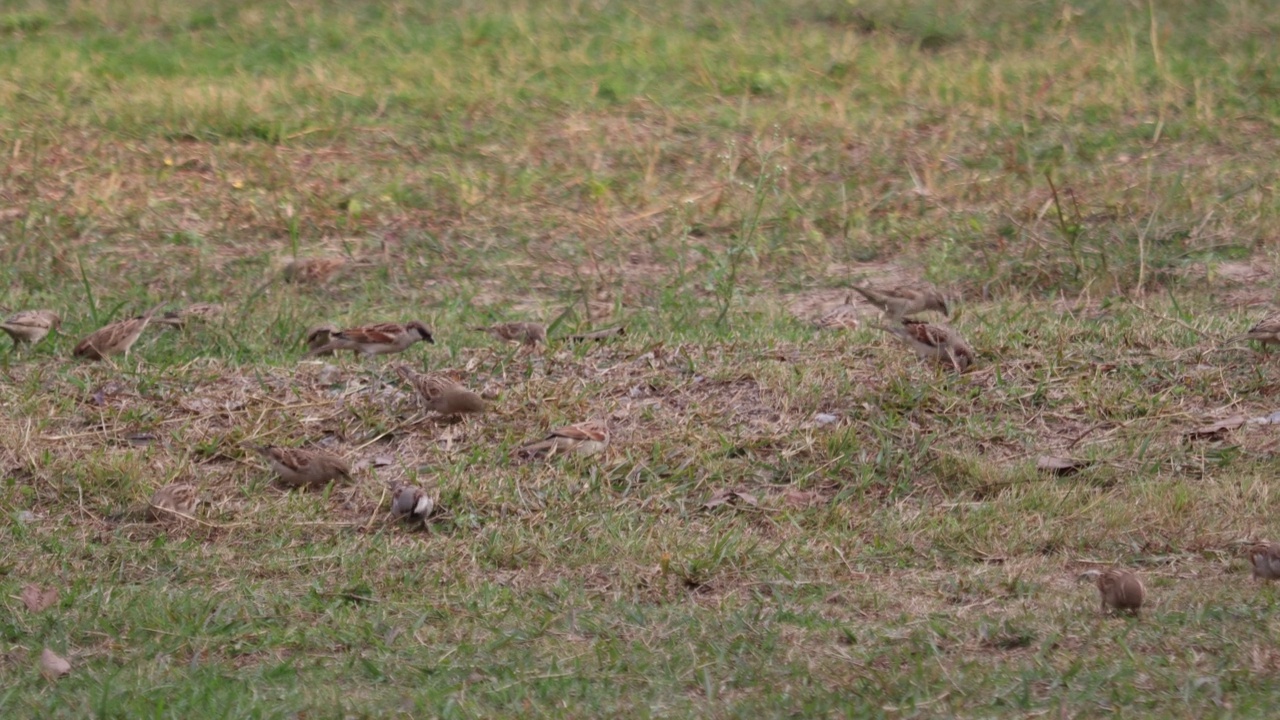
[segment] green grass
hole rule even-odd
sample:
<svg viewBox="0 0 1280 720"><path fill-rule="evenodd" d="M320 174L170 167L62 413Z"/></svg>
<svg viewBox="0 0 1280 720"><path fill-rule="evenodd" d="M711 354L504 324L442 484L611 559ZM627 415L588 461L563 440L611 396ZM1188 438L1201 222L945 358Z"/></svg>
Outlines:
<svg viewBox="0 0 1280 720"><path fill-rule="evenodd" d="M0 598L0 714L7 717L1018 716L1270 717L1277 701L1276 590L1250 582L1239 543L1280 536L1270 486L1277 464L1272 426L1250 423L1218 440L1187 440L1187 431L1231 415L1269 416L1280 375L1275 359L1231 342L1275 302L1279 10L1267 2L1005 3L986 0L590 3L130 3L0 2L0 306L59 310L63 330L27 352L0 351ZM458 426L423 424L383 361L328 367L301 359L307 326L419 318L438 338L401 356L416 367L462 369L469 386L498 394L491 414ZM979 351L978 369L956 378L922 365L878 331L820 332L810 322L852 283L906 280L931 280L958 298L955 325ZM162 301L226 303L223 319L184 331L148 330L128 361L85 365L70 358L80 336ZM325 446L365 465L355 487L301 494L280 491L244 442ZM514 465L509 451L551 427L595 415L612 418L614 446L600 459ZM553 337L625 321L625 338L527 356L467 328L502 319L556 320ZM1081 570L1112 562L1141 570L1150 596L1141 620L1103 618ZM207 503L199 522L169 528L106 519L177 480L196 483ZM404 481L434 489L445 512L426 532L386 520L389 484ZM321 287L281 282L283 264L314 255L363 261ZM17 596L31 582L61 590L54 607L30 613ZM72 661L70 676L43 680L35 660L46 646ZM1045 453L1091 463L1067 478L1036 471ZM756 500L702 507L728 489Z"/></svg>

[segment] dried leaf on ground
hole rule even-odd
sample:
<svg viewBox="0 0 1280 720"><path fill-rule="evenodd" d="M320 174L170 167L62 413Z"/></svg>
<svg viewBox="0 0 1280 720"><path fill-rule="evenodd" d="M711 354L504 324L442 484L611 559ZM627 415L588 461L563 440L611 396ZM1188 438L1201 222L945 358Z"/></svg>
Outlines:
<svg viewBox="0 0 1280 720"><path fill-rule="evenodd" d="M734 490L721 489L715 492L712 496L702 507L704 509L712 509L727 504L735 504L739 501L753 507L758 506L758 500L753 494Z"/></svg>
<svg viewBox="0 0 1280 720"><path fill-rule="evenodd" d="M1043 472L1047 472L1061 477L1070 476L1090 466L1092 462L1063 457L1046 455L1038 458L1036 468Z"/></svg>
<svg viewBox="0 0 1280 720"><path fill-rule="evenodd" d="M33 584L28 584L21 591L20 598L30 612L39 612L49 607L56 602L59 594L57 588L46 588Z"/></svg>
<svg viewBox="0 0 1280 720"><path fill-rule="evenodd" d="M41 654L40 661L41 673L48 680L52 681L69 674L71 670L71 666L69 662L46 647Z"/></svg>
<svg viewBox="0 0 1280 720"><path fill-rule="evenodd" d="M1245 424L1246 418L1242 415L1234 415L1225 419L1195 428L1186 432L1185 436L1191 440L1222 440L1227 433L1240 427Z"/></svg>

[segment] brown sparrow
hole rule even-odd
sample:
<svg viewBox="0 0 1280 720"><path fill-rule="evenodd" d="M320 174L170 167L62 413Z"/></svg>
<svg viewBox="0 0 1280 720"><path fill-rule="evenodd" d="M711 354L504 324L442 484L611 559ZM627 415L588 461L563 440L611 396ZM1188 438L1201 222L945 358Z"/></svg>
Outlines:
<svg viewBox="0 0 1280 720"><path fill-rule="evenodd" d="M189 321L205 321L222 314L224 309L221 304L213 303L197 303L178 310L167 312L153 321L157 324L162 324L177 328L184 328Z"/></svg>
<svg viewBox="0 0 1280 720"><path fill-rule="evenodd" d="M414 388L422 399L427 410L442 415L456 415L472 413L481 413L485 411L485 404L481 396L469 390L445 376L439 374L419 375L405 365L397 365L394 369L397 374Z"/></svg>
<svg viewBox="0 0 1280 720"><path fill-rule="evenodd" d="M334 354L334 350L323 349L331 340L332 336L340 331L334 324L325 323L309 328L306 335L305 340L310 350L315 352L308 354L314 356L330 356Z"/></svg>
<svg viewBox="0 0 1280 720"><path fill-rule="evenodd" d="M1102 613L1107 613L1108 609L1126 612L1137 615L1145 599L1145 588L1136 574L1130 571L1113 568L1102 570L1091 570L1084 573L1082 577L1096 576L1096 584L1100 592Z"/></svg>
<svg viewBox="0 0 1280 720"><path fill-rule="evenodd" d="M73 356L81 358L99 360L111 355L123 354L127 359L130 349L150 322L151 318L164 305L160 305L139 316L109 324L90 334L80 341L73 350Z"/></svg>
<svg viewBox="0 0 1280 720"><path fill-rule="evenodd" d="M10 316L0 324L0 328L13 339L15 348L24 343L35 344L47 336L49 332L58 328L61 322L60 316L52 310L29 310L17 312Z"/></svg>
<svg viewBox="0 0 1280 720"><path fill-rule="evenodd" d="M284 485L291 487L319 487L338 479L351 480L350 467L345 460L337 456L323 451L273 446L249 446L263 457L277 474Z"/></svg>
<svg viewBox="0 0 1280 720"><path fill-rule="evenodd" d="M416 342L422 340L428 343L435 343L430 330L419 321L413 321L405 324L387 323L360 327L348 328L331 334L330 341L307 353L307 357L319 355L327 351L340 350L352 350L364 355L369 356L401 352Z"/></svg>
<svg viewBox="0 0 1280 720"><path fill-rule="evenodd" d="M501 340L519 342L524 345L531 346L546 342L546 329L543 324L532 322L508 322L485 327L477 327L472 329L478 332L486 332Z"/></svg>
<svg viewBox="0 0 1280 720"><path fill-rule="evenodd" d="M161 521L171 519L179 519L183 516L193 516L200 501L196 488L190 484L180 483L174 483L160 488L154 492L149 502L148 513L148 518L153 521Z"/></svg>
<svg viewBox="0 0 1280 720"><path fill-rule="evenodd" d="M901 324L888 326L876 325L874 326L892 334L908 344L922 360L938 362L963 373L972 365L976 358L974 351L956 331L948 326L928 324L923 322L907 320Z"/></svg>
<svg viewBox="0 0 1280 720"><path fill-rule="evenodd" d="M942 295L936 289L904 285L883 289L876 289L852 285L852 289L860 294L872 304L879 308L894 321L900 321L907 317L929 310L935 310L949 317L949 309Z"/></svg>
<svg viewBox="0 0 1280 720"><path fill-rule="evenodd" d="M517 449L517 456L524 459L529 459L541 457L550 458L558 454L569 453L576 453L580 455L592 455L602 451L609 445L610 435L608 425L604 420L594 419L582 423L554 429L542 440L525 445Z"/></svg>
<svg viewBox="0 0 1280 720"><path fill-rule="evenodd" d="M852 293L844 303L831 308L824 313L816 322L817 327L825 329L845 329L854 330L860 326L860 319L857 307L852 304Z"/></svg>
<svg viewBox="0 0 1280 720"><path fill-rule="evenodd" d="M1248 555L1252 568L1252 575L1263 580L1271 580L1280 579L1280 544L1273 542L1263 541L1248 547Z"/></svg>
<svg viewBox="0 0 1280 720"><path fill-rule="evenodd" d="M1280 344L1280 313L1275 313L1261 320L1243 335L1237 336L1232 340L1257 340L1264 348L1273 344Z"/></svg>
<svg viewBox="0 0 1280 720"><path fill-rule="evenodd" d="M341 258L306 258L293 260L283 269L283 277L287 282L305 284L322 284L331 279L348 264L346 260Z"/></svg>
<svg viewBox="0 0 1280 720"><path fill-rule="evenodd" d="M435 500L420 488L408 485L400 485L393 490L391 512L396 519L407 518L427 523L436 506Z"/></svg>

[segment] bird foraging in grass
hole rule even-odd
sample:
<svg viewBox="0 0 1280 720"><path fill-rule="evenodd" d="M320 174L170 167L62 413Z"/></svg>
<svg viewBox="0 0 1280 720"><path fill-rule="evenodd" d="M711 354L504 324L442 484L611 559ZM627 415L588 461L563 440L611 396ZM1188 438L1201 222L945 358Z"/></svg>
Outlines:
<svg viewBox="0 0 1280 720"><path fill-rule="evenodd" d="M1252 544L1247 551L1251 566L1253 576L1262 580L1273 580L1280 579L1280 543L1265 541Z"/></svg>
<svg viewBox="0 0 1280 720"><path fill-rule="evenodd" d="M1137 616L1145 600L1145 588L1135 572L1116 568L1110 568L1102 570L1093 569L1081 574L1081 578L1094 578L1100 594L1102 612L1105 614L1109 611L1125 612Z"/></svg>
<svg viewBox="0 0 1280 720"><path fill-rule="evenodd" d="M944 297L936 289L909 285L902 285L881 289L852 285L851 288L881 310L893 321L900 321L913 315L930 310L939 312L945 316L950 316L949 309Z"/></svg>
<svg viewBox="0 0 1280 720"><path fill-rule="evenodd" d="M200 502L197 489L192 485L184 483L172 483L155 490L146 505L134 508L109 517L112 521L138 521L161 522L178 521L193 517Z"/></svg>
<svg viewBox="0 0 1280 720"><path fill-rule="evenodd" d="M1233 342L1243 340L1255 340L1265 349L1272 345L1280 344L1280 313L1276 313L1266 317L1253 326L1249 331L1232 339Z"/></svg>
<svg viewBox="0 0 1280 720"><path fill-rule="evenodd" d="M343 258L303 258L291 261L284 269L282 274L285 281L297 284L322 284L331 279L346 267L349 263Z"/></svg>
<svg viewBox="0 0 1280 720"><path fill-rule="evenodd" d="M51 310L27 310L17 312L11 315L0 324L0 328L13 339L15 349L24 344L33 344L37 343L61 325L61 318L57 313Z"/></svg>
<svg viewBox="0 0 1280 720"><path fill-rule="evenodd" d="M886 331L898 338L912 348L921 360L940 363L962 373L968 370L977 358L971 346L953 329L947 326L930 324L919 321L907 320L897 325L874 325L880 329Z"/></svg>
<svg viewBox="0 0 1280 720"><path fill-rule="evenodd" d="M197 303L178 310L167 312L153 321L157 324L162 324L177 328L184 328L190 321L206 321L222 314L224 309L221 304L213 303Z"/></svg>
<svg viewBox="0 0 1280 720"><path fill-rule="evenodd" d="M550 458L558 454L576 454L584 456L594 455L606 449L610 441L610 432L606 421L599 419L593 419L581 423L554 429L544 439L528 444L517 449L517 456L523 459Z"/></svg>
<svg viewBox="0 0 1280 720"><path fill-rule="evenodd" d="M164 306L159 305L138 316L109 324L87 336L78 343L72 352L75 357L93 360L100 360L108 356L122 354L127 358L131 348L151 321L153 315Z"/></svg>
<svg viewBox="0 0 1280 720"><path fill-rule="evenodd" d="M414 486L406 485L400 485L393 491L391 503L391 513L397 519L410 519L427 524L436 507L436 501L422 489Z"/></svg>
<svg viewBox="0 0 1280 720"><path fill-rule="evenodd" d="M275 446L263 446L251 445L250 447L265 459L284 485L290 487L320 487L339 479L351 481L350 465L345 460L328 452Z"/></svg>
<svg viewBox="0 0 1280 720"><path fill-rule="evenodd" d="M531 347L546 342L546 329L544 325L534 322L507 322L485 327L476 327L472 329L478 332L485 332L501 340L518 342L523 345Z"/></svg>
<svg viewBox="0 0 1280 720"><path fill-rule="evenodd" d="M148 512L149 519L157 522L193 516L200 501L197 489L192 485L184 483L174 483L162 487L155 491L149 501Z"/></svg>
<svg viewBox="0 0 1280 720"><path fill-rule="evenodd" d="M431 331L419 320L403 324L397 323L385 323L344 329L337 332L331 332L329 341L307 352L308 357L320 355L336 350L351 350L366 356L397 353L405 350L416 342L423 341L434 344L434 340Z"/></svg>
<svg viewBox="0 0 1280 720"><path fill-rule="evenodd" d="M413 387L423 402L425 409L443 416L449 416L484 412L486 408L484 400L476 393L467 389L446 376L438 374L423 375L416 373L407 366L397 365L394 369L399 376Z"/></svg>

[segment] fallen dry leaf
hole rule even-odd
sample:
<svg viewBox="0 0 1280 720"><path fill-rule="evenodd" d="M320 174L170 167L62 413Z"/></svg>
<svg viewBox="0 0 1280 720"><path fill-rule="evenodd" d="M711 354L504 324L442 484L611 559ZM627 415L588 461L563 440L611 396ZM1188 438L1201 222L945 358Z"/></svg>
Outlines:
<svg viewBox="0 0 1280 720"><path fill-rule="evenodd" d="M52 681L57 679L70 673L71 667L69 662L46 647L41 654L40 661L41 673L48 680Z"/></svg>
<svg viewBox="0 0 1280 720"><path fill-rule="evenodd" d="M1242 415L1234 415L1225 419L1187 431L1184 435L1190 440L1221 440L1228 432L1240 427L1245 424L1246 418Z"/></svg>
<svg viewBox="0 0 1280 720"><path fill-rule="evenodd" d="M49 607L57 600L58 590L54 588L46 588L33 584L28 584L21 591L20 598L30 612L39 612Z"/></svg>
<svg viewBox="0 0 1280 720"><path fill-rule="evenodd" d="M752 494L733 490L722 489L715 492L709 500L701 507L708 510L722 505L735 503L739 501L753 507L757 506L758 502L756 497Z"/></svg>
<svg viewBox="0 0 1280 720"><path fill-rule="evenodd" d="M781 494L783 499L789 506L800 508L806 508L818 503L822 500L822 494L814 491L807 491L795 489L788 489Z"/></svg>
<svg viewBox="0 0 1280 720"><path fill-rule="evenodd" d="M1036 466L1038 470L1062 477L1071 475L1090 466L1091 462L1062 457L1045 455L1038 458Z"/></svg>

